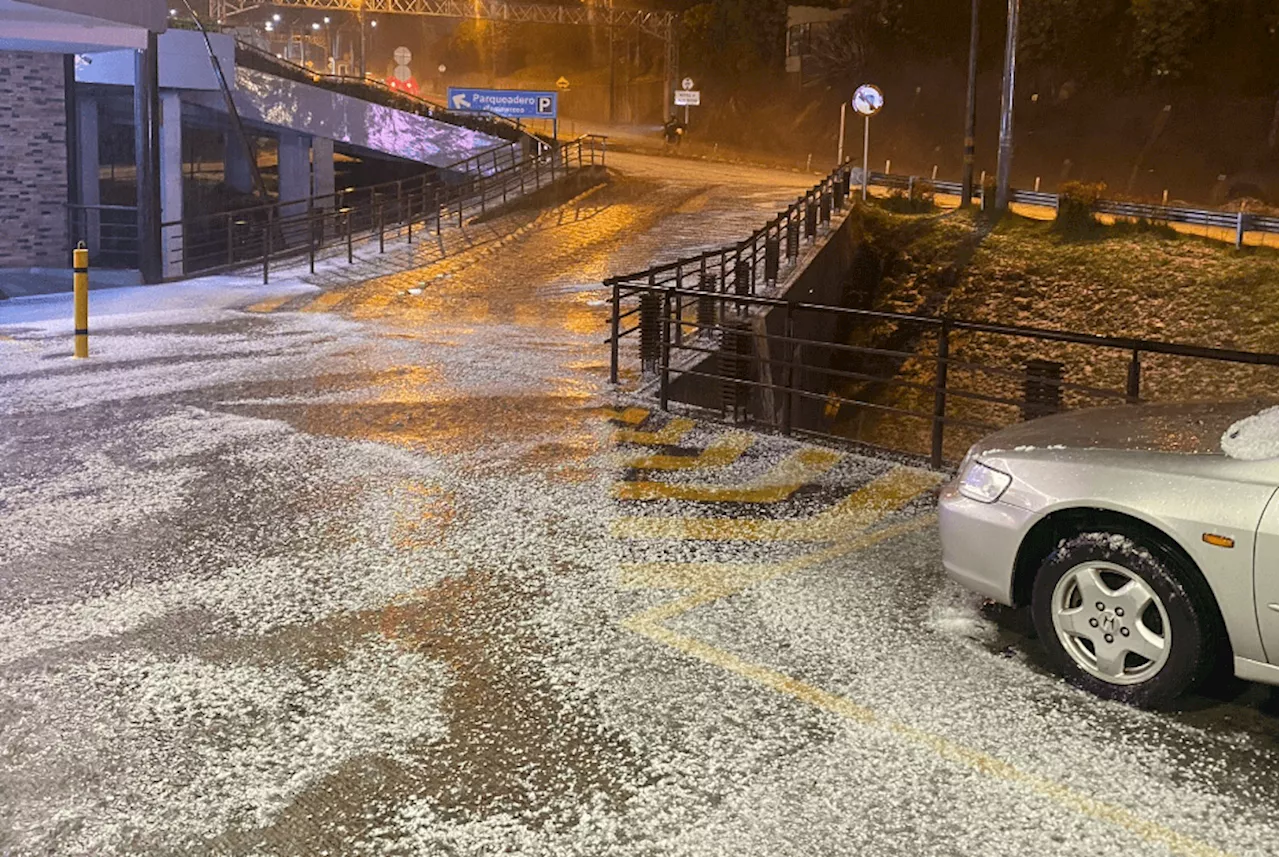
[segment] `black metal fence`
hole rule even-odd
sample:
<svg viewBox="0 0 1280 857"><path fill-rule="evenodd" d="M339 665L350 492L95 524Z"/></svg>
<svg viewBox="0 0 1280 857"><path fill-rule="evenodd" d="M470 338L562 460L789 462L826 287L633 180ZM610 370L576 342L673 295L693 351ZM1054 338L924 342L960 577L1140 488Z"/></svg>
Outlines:
<svg viewBox="0 0 1280 857"><path fill-rule="evenodd" d="M515 147L504 147L450 168L418 177L362 188L348 188L328 195L283 201L163 223L161 229L168 279L260 264L264 281L268 282L272 263L306 256L313 272L316 258L329 248L345 244L348 260L352 262L355 243L376 237L383 247L388 239L411 242L427 230L437 234L452 220L460 226L468 215L480 215L517 197L540 188L581 169L605 164L606 138L590 134L522 159Z"/></svg>
<svg viewBox="0 0 1280 857"><path fill-rule="evenodd" d="M138 268L138 233L137 210L135 206L101 205L67 205L69 249L66 258L71 258L70 249L76 247L83 241L96 265L105 268L130 270Z"/></svg>
<svg viewBox="0 0 1280 857"><path fill-rule="evenodd" d="M613 346L611 382L618 383L619 340L639 330L638 323L630 320L638 314L638 307L624 309L620 303L623 298L634 296L631 285L653 288L658 286L673 287L679 292L694 288L698 289L696 298L680 297L676 312L683 313L706 292L753 296L761 289L777 284L784 273L790 273L798 264L803 247L814 244L820 236L830 231L833 214L843 209L849 200L851 172L847 162L838 167L774 218L741 242L656 266L640 273L607 279L604 284L613 288L611 342Z"/></svg>
<svg viewBox="0 0 1280 857"><path fill-rule="evenodd" d="M936 469L959 459L976 438L1011 423L1064 409L1102 405L1201 398L1276 397L1278 355L1037 328L795 302L757 293L778 281L782 264L798 265L800 240L815 240L847 198L849 172L843 166L744 242L606 281L612 292L611 333L611 378L616 384L624 368L638 369L642 380L654 382L660 407L666 411L671 399L710 408L781 431L822 435L923 459ZM636 350L624 360L623 347L630 341Z"/></svg>

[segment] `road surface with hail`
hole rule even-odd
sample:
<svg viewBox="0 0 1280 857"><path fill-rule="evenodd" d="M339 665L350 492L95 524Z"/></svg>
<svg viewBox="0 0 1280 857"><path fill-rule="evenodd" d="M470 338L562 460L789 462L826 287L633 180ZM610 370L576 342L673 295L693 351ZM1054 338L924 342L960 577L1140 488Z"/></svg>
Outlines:
<svg viewBox="0 0 1280 857"><path fill-rule="evenodd" d="M1048 674L1017 616L997 613L944 580L931 505L939 474L670 413L608 386L605 277L744 236L814 181L809 175L618 154L611 181L546 212L512 212L433 244L325 262L311 284L283 275L270 288L233 278L92 293L91 359L71 361L70 301L64 296L0 302L0 855L1168 855L1276 855L1277 751L1274 697L1258 687L1191 699L1179 713L1153 714L1090 698Z"/></svg>

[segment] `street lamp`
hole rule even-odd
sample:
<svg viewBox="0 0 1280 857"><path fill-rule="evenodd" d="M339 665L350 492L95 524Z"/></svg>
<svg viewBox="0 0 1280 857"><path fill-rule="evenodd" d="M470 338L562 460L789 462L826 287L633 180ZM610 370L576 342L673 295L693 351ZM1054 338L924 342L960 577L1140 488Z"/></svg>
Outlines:
<svg viewBox="0 0 1280 857"><path fill-rule="evenodd" d="M281 21L281 16L278 12L272 15L272 21L277 23Z"/></svg>

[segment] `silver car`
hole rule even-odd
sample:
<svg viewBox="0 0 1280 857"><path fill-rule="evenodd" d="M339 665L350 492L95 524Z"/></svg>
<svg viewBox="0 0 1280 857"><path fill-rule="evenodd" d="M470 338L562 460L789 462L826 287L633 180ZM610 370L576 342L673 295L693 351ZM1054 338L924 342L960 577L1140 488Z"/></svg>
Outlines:
<svg viewBox="0 0 1280 857"><path fill-rule="evenodd" d="M959 583L1005 605L1030 606L1039 638L1070 681L1100 695L1146 706L1164 705L1215 671L1232 670L1240 678L1277 684L1278 527L1276 409L1252 404L1145 405L1069 412L1012 426L984 439L969 451L956 477L941 493L939 517L945 569Z"/></svg>

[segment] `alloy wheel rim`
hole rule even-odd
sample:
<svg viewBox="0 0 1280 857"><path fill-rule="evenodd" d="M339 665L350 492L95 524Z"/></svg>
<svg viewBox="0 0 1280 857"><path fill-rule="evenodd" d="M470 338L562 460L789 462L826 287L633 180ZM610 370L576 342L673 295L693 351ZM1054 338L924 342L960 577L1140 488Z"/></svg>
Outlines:
<svg viewBox="0 0 1280 857"><path fill-rule="evenodd" d="M1159 673L1168 660L1171 641L1169 618L1163 602L1146 581L1127 568L1110 562L1089 561L1070 568L1055 585L1050 616L1058 639L1074 663L1087 673L1110 684L1131 685L1149 680Z"/></svg>

